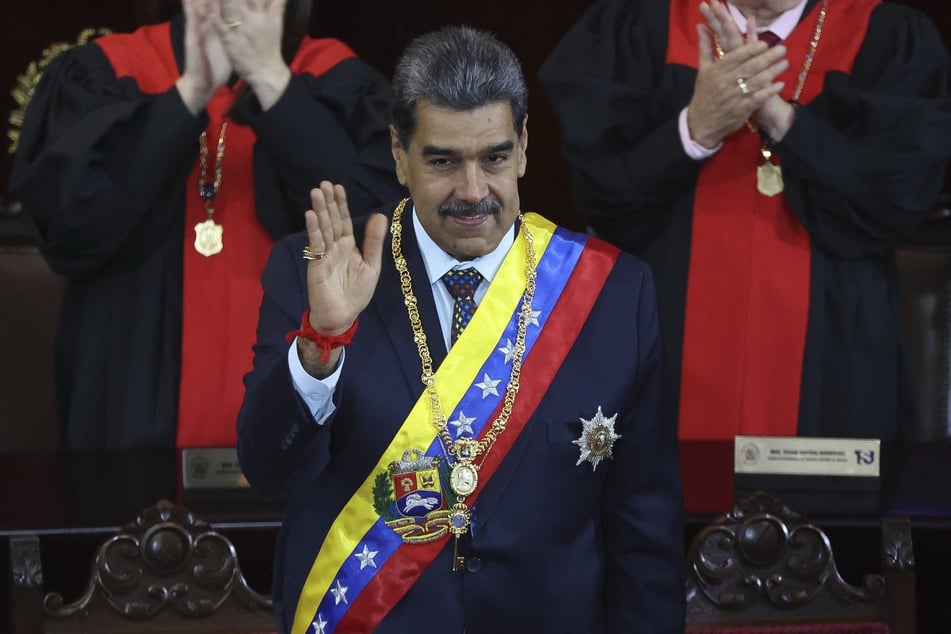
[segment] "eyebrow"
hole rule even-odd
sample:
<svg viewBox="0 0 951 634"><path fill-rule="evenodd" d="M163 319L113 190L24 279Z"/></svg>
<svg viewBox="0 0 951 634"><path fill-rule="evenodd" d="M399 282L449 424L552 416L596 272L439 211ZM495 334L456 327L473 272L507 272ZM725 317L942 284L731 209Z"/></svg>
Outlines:
<svg viewBox="0 0 951 634"><path fill-rule="evenodd" d="M444 156L449 157L459 155L459 152L448 148L444 148L432 145L427 145L422 148L422 156L426 157L439 156ZM510 141L503 142L489 146L480 151L481 155L491 154L511 151L514 147L514 142Z"/></svg>

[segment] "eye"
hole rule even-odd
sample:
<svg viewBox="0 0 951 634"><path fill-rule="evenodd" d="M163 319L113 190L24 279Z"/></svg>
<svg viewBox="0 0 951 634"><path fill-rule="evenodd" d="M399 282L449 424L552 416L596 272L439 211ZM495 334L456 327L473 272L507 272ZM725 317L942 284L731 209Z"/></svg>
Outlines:
<svg viewBox="0 0 951 634"><path fill-rule="evenodd" d="M453 165L453 161L447 158L443 157L437 157L429 160L428 163L432 167L444 169Z"/></svg>
<svg viewBox="0 0 951 634"><path fill-rule="evenodd" d="M488 163L496 165L501 164L507 161L509 157L509 155L505 153L494 153L486 156L484 160Z"/></svg>

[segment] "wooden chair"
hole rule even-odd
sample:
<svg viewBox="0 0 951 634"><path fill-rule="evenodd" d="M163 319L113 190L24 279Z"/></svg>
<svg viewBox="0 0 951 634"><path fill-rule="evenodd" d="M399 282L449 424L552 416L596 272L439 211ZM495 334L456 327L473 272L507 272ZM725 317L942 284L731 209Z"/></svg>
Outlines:
<svg viewBox="0 0 951 634"><path fill-rule="evenodd" d="M236 551L231 541L184 508L163 500L142 512L136 519L100 545L82 596L68 604L59 593L41 594L42 572L39 562L39 544L28 541L11 540L11 554L14 571L13 630L16 634L154 634L174 632L194 634L262 634L276 632L276 623L270 598L249 588L239 565Z"/></svg>
<svg viewBox="0 0 951 634"><path fill-rule="evenodd" d="M823 530L805 520L777 498L760 491L734 505L732 512L718 518L692 539L687 558L687 633L724 634L730 632L749 634L913 634L915 630L915 583L911 527L908 518L883 518L882 523L882 548L878 556L881 574L867 574L859 586L851 585L840 576L829 538Z"/></svg>

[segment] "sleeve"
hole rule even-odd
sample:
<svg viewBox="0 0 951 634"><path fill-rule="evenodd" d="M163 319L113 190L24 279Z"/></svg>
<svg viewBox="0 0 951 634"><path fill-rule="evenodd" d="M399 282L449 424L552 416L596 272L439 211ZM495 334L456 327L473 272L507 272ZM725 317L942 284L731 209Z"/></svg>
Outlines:
<svg viewBox="0 0 951 634"><path fill-rule="evenodd" d="M36 230L42 251L55 272L73 277L89 276L118 259L140 257L142 252L163 242L169 229L179 226L179 218L170 216L179 206L156 204L165 197L180 195L178 186L197 153L195 141L204 124L187 110L174 87L160 95L144 95L132 78L117 79L103 51L93 43L64 52L47 67L27 110L9 189L21 201Z"/></svg>
<svg viewBox="0 0 951 634"><path fill-rule="evenodd" d="M403 196L404 192L397 180L390 147L389 123L390 89L384 78L366 63L356 58L350 58L339 63L318 77L305 73L293 76L287 89L275 105L265 112L257 112L248 119L257 136L254 159L256 203L259 220L275 239L303 229L303 212L310 208L309 192L324 179L346 187L350 209L354 216L359 216Z"/></svg>
<svg viewBox="0 0 951 634"><path fill-rule="evenodd" d="M636 368L625 417L619 428L623 442L617 442L604 492L604 535L608 566L605 593L607 632L644 632L671 634L684 632L685 597L682 495L676 425L664 425L661 409L663 359L653 281L647 266L638 262L638 267L625 272L629 279L640 279L639 289L630 308L636 317ZM623 261L632 262L633 258L622 256Z"/></svg>
<svg viewBox="0 0 951 634"><path fill-rule="evenodd" d="M896 240L910 235L931 210L941 191L951 150L951 101L949 97L949 56L934 25L919 11L883 2L873 12L865 40L850 75L828 73L820 96L798 110L792 127L776 148L782 161L789 200L818 245L840 257L853 258L890 253Z"/></svg>
<svg viewBox="0 0 951 634"><path fill-rule="evenodd" d="M288 350L287 333L299 328L300 316L306 307L306 289L303 275L298 269L298 254L306 238L305 234L297 234L275 244L262 275L263 297L260 309L252 371L244 377L245 395L237 420L237 452L242 471L255 489L267 495L282 494L288 491L301 463L315 454L329 456L329 431L334 416L318 426L309 408L295 389L287 360ZM323 465L327 460L307 461L312 465Z"/></svg>
<svg viewBox="0 0 951 634"><path fill-rule="evenodd" d="M666 46L667 2L632 2L628 0L603 0L597 3L569 30L540 69L540 78L561 126L564 155L571 168L573 198L577 207L595 228L616 243L635 244L647 240L668 223L673 202L694 184L702 162L693 160L685 152L678 129L678 114L688 104L693 82L673 100L660 89ZM612 223L619 218L624 220L619 226Z"/></svg>

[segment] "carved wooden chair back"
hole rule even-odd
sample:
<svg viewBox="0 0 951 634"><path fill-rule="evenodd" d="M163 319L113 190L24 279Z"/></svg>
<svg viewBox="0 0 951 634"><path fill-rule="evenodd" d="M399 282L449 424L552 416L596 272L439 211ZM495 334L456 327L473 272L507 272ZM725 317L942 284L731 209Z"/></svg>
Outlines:
<svg viewBox="0 0 951 634"><path fill-rule="evenodd" d="M688 633L837 634L913 634L915 630L915 593L914 560L909 519L905 518L884 518L882 522L882 549L878 558L879 573L867 574L857 587L840 577L830 540L822 529L808 522L777 498L760 491L736 504L732 511L716 519L693 538L687 557L687 629Z"/></svg>
<svg viewBox="0 0 951 634"><path fill-rule="evenodd" d="M36 594L36 605L29 605L22 592L17 598L14 631L32 634L111 634L120 632L130 634L185 632L192 634L261 634L276 632L276 623L270 598L249 588L240 567L236 551L230 540L183 507L161 500L156 506L149 508L99 546L83 595L69 603L58 593Z"/></svg>

